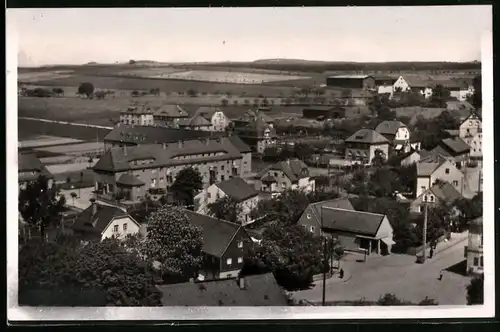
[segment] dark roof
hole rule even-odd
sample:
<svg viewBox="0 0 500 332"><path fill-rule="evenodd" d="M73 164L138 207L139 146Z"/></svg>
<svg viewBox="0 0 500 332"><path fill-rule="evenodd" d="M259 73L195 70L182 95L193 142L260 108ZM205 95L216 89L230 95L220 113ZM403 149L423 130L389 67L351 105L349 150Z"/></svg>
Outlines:
<svg viewBox="0 0 500 332"><path fill-rule="evenodd" d="M79 214L72 227L74 231L95 234L100 234L104 231L106 227L113 219L113 218L130 216L125 212L119 208L114 206L102 205L98 203L92 203L97 205L97 209L96 214L93 214L93 204Z"/></svg>
<svg viewBox="0 0 500 332"><path fill-rule="evenodd" d="M458 110L462 109L467 110L474 110L474 109L473 105L466 101L453 100L451 101L446 101L447 109L452 110Z"/></svg>
<svg viewBox="0 0 500 332"><path fill-rule="evenodd" d="M116 147L108 150L93 167L94 170L112 172L125 171L133 169L155 168L160 167L192 164L201 162L223 160L235 160L241 158L241 154L228 137L220 137L218 138L204 139L184 141L180 143L162 144L152 144L124 147ZM137 160L149 160L152 162L145 164L133 164ZM176 158L189 155L200 155L200 157L185 159ZM216 153L221 152L224 154L219 156L208 156L209 153Z"/></svg>
<svg viewBox="0 0 500 332"><path fill-rule="evenodd" d="M462 198L462 195L456 190L454 186L447 182L444 182L436 184L429 189L435 196L441 200L451 203L452 203L457 200Z"/></svg>
<svg viewBox="0 0 500 332"><path fill-rule="evenodd" d="M310 176L309 169L305 163L298 159L293 159L291 160L278 162L270 166L266 169L260 174L261 180L264 181L268 177L263 178L261 177L267 174L269 170L278 170L283 172L289 178L291 182L295 182L299 180L298 179Z"/></svg>
<svg viewBox="0 0 500 332"><path fill-rule="evenodd" d="M333 208L323 208L323 227L330 230L343 231L370 236L375 236L385 216L386 215L368 212L345 209Z"/></svg>
<svg viewBox="0 0 500 332"><path fill-rule="evenodd" d="M212 123L205 118L200 115L195 115L195 116L189 119L184 119L180 121L179 122L179 126L210 126L211 124Z"/></svg>
<svg viewBox="0 0 500 332"><path fill-rule="evenodd" d="M140 126L120 125L119 127L115 127L104 139L105 141L120 142L132 144L146 144L169 143L186 140L216 136L225 136L226 134L222 132L217 133L215 132L192 130L171 128L148 126Z"/></svg>
<svg viewBox="0 0 500 332"><path fill-rule="evenodd" d="M196 111L195 116L200 116L211 122L213 116L216 112L221 111L221 110L215 107L203 106L202 106Z"/></svg>
<svg viewBox="0 0 500 332"><path fill-rule="evenodd" d="M452 152L456 154L458 154L465 153L470 151L470 147L464 140L459 137L455 137L453 138L449 138L442 140L442 145L447 148Z"/></svg>
<svg viewBox="0 0 500 332"><path fill-rule="evenodd" d="M433 84L433 80L429 77L418 76L408 75L403 75L403 79L409 84L410 88L414 87L418 88L422 88L429 87Z"/></svg>
<svg viewBox="0 0 500 332"><path fill-rule="evenodd" d="M315 218L316 218L319 224L321 224L321 219L323 216L323 220L332 220L333 216L331 214L331 208L336 208L348 210L355 210L351 203L349 199L338 198L336 199L328 200L309 204L309 206L312 210ZM306 211L310 209L306 209Z"/></svg>
<svg viewBox="0 0 500 332"><path fill-rule="evenodd" d="M398 129L402 127L406 127L406 125L400 121L383 121L377 125L375 129L375 131L381 134L395 135L397 133Z"/></svg>
<svg viewBox="0 0 500 332"><path fill-rule="evenodd" d="M53 178L53 176L46 167L35 154L29 153L18 153L18 172L34 172L37 174L31 175L25 175L19 176L19 181L29 181L34 180L40 175L42 175L49 179Z"/></svg>
<svg viewBox="0 0 500 332"><path fill-rule="evenodd" d="M146 184L140 180L136 177L130 174L123 174L116 183L119 184L130 186L141 186Z"/></svg>
<svg viewBox="0 0 500 332"><path fill-rule="evenodd" d="M247 153L251 152L251 148L245 143L236 135L232 135L228 137L230 138L229 139L233 144L240 152L241 153Z"/></svg>
<svg viewBox="0 0 500 332"><path fill-rule="evenodd" d="M452 155L447 149L443 148L444 147L439 145L430 151L430 152L434 154L440 155L444 157L453 157Z"/></svg>
<svg viewBox="0 0 500 332"><path fill-rule="evenodd" d="M432 175L434 171L444 163L448 160L447 159L441 155L437 154L432 154L420 159L420 160L417 164L417 175L420 176L428 176Z"/></svg>
<svg viewBox="0 0 500 332"><path fill-rule="evenodd" d="M345 140L345 142L366 143L372 144L379 143L388 143L388 140L383 136L374 130L365 128L364 128L357 131L351 136Z"/></svg>
<svg viewBox="0 0 500 332"><path fill-rule="evenodd" d="M253 197L257 196L259 193L254 187L239 177L235 177L218 183L215 185L222 190L225 194L233 199L238 202L241 202Z"/></svg>
<svg viewBox="0 0 500 332"><path fill-rule="evenodd" d="M277 283L273 274L254 275L244 277L244 289L239 288L238 279L230 279L196 283L185 283L157 286L159 290L163 293L162 300L163 306L246 306L250 307L255 306L288 306L287 298L284 292Z"/></svg>
<svg viewBox="0 0 500 332"><path fill-rule="evenodd" d="M125 114L152 114L155 112L147 105L132 105L128 107L127 108L127 109L121 111L120 113Z"/></svg>
<svg viewBox="0 0 500 332"><path fill-rule="evenodd" d="M203 244L202 251L215 257L222 257L222 256L241 227L240 225L201 214L189 210L185 210L187 216L191 224L201 227L203 232Z"/></svg>
<svg viewBox="0 0 500 332"><path fill-rule="evenodd" d="M189 117L189 114L183 109L178 105L163 105L154 111L154 116L158 116L170 118L185 118Z"/></svg>

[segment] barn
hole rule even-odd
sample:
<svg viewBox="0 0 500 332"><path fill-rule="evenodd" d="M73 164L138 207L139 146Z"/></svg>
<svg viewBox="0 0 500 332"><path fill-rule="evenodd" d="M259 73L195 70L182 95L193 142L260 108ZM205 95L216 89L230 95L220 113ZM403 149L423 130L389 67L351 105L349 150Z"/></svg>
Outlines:
<svg viewBox="0 0 500 332"><path fill-rule="evenodd" d="M343 88L356 89L375 89L375 80L372 76L368 75L338 75L336 76L331 76L327 77L326 82L327 87Z"/></svg>

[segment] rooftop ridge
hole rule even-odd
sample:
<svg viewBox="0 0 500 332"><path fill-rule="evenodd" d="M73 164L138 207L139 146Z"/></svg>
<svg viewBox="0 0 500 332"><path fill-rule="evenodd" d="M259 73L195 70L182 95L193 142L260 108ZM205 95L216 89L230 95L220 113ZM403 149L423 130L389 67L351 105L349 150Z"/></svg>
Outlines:
<svg viewBox="0 0 500 332"><path fill-rule="evenodd" d="M224 223L228 224L232 226L237 226L238 228L242 227L240 224L232 222L222 219L217 218L209 215L204 214L194 211L190 210L186 208L182 208L182 209L194 214L200 215L204 217L220 221Z"/></svg>
<svg viewBox="0 0 500 332"><path fill-rule="evenodd" d="M387 215L383 214L370 212L366 211L358 210L352 210L340 208L328 207L324 207L325 209L336 210L340 210L349 212L354 213L362 213L367 214L374 215L382 217L384 217Z"/></svg>

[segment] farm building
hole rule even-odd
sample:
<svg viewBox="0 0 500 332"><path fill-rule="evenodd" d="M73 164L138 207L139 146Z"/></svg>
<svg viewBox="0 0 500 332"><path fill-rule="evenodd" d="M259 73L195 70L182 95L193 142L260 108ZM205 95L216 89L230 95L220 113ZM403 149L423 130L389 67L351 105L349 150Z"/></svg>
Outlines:
<svg viewBox="0 0 500 332"><path fill-rule="evenodd" d="M398 79L397 77L381 76L376 76L374 77L375 83L375 85L379 87L382 86L390 86L392 87L397 80Z"/></svg>
<svg viewBox="0 0 500 332"><path fill-rule="evenodd" d="M320 118L327 119L340 119L346 117L346 108L339 106L311 106L303 109L302 113L304 118L311 119L316 119Z"/></svg>
<svg viewBox="0 0 500 332"><path fill-rule="evenodd" d="M410 75L406 75L404 76L400 76L394 84L393 87L395 91L407 92L412 91L417 92L421 95L425 96L425 98L430 98L432 95L432 89L431 87L434 81L429 77L414 76Z"/></svg>
<svg viewBox="0 0 500 332"><path fill-rule="evenodd" d="M471 146L460 137L455 137L453 138L448 138L441 141L432 151L432 153L440 155L451 160L455 160L456 166L460 168L465 166L470 159Z"/></svg>
<svg viewBox="0 0 500 332"><path fill-rule="evenodd" d="M330 76L326 79L326 83L327 87L347 88L352 89L374 89L376 85L375 80L372 76L368 75L340 75L336 76Z"/></svg>
<svg viewBox="0 0 500 332"><path fill-rule="evenodd" d="M177 123L179 128L182 129L192 130L207 131L211 131L212 127L212 123L205 118L199 115L195 115L194 117L187 119L180 119Z"/></svg>

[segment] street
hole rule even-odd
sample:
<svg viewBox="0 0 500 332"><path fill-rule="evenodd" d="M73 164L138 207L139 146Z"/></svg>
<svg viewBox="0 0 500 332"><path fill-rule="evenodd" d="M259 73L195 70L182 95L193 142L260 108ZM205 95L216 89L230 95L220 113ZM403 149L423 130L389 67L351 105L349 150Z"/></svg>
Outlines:
<svg viewBox="0 0 500 332"><path fill-rule="evenodd" d="M416 264L416 256L394 254L386 256L368 256L366 262L357 262L363 259L363 255L350 254L340 263L345 273L343 280L335 276L326 281L326 301L355 301L363 298L369 301L376 301L386 293L391 293L400 299L417 303L423 300L426 296L435 300L441 305L466 305L466 287L469 282L469 278L449 271L444 271L442 281L438 280L440 272L464 260L464 247L467 242L467 233L462 234L454 234L452 240L448 243L439 244L433 258L428 260L423 264ZM322 281L317 281L312 289L294 292L294 297L316 303L321 303L322 297Z"/></svg>

